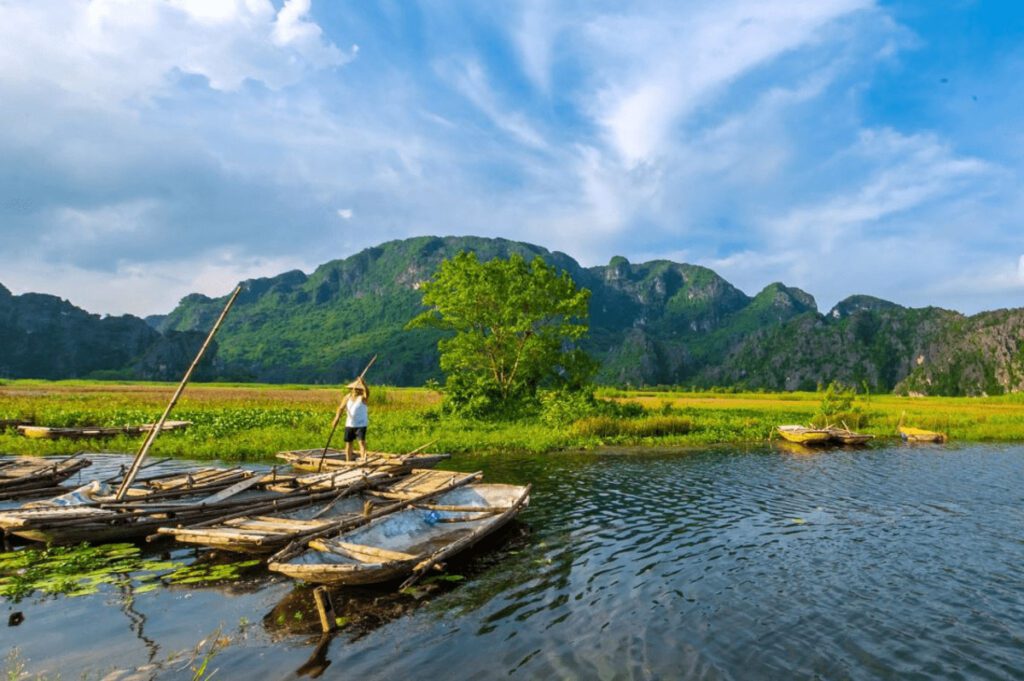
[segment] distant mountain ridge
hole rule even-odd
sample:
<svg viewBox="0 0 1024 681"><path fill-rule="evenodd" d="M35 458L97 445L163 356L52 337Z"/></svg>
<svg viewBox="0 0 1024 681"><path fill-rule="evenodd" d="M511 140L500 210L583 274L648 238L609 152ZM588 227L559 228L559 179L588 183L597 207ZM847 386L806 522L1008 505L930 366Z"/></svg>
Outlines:
<svg viewBox="0 0 1024 681"><path fill-rule="evenodd" d="M205 334L193 331L160 333L138 318L131 315L101 317L87 312L56 296L32 293L16 296L0 284L0 378L42 378L53 379L86 377L157 380L173 380L179 378L202 342ZM199 377L212 375L211 362L203 362Z"/></svg>
<svg viewBox="0 0 1024 681"><path fill-rule="evenodd" d="M635 264L618 255L605 266L583 267L568 255L523 242L479 237L418 237L384 243L343 259L328 261L308 275L298 271L248 281L222 331L213 373L224 379L278 382L336 382L357 372L372 354L379 354L374 381L413 386L439 376L436 348L438 331L420 329L406 332L404 324L422 309L418 285L430 278L441 261L463 250L475 251L482 260L518 253L528 259L538 256L569 273L578 284L591 290L591 331L586 348L602 363L597 379L604 384L730 386L772 389L807 389L832 380L866 385L875 391L895 390L935 394L990 394L1024 389L1024 309L1004 310L969 316L937 308L912 309L869 296L851 296L822 315L809 293L774 282L751 298L708 268L662 260ZM178 333L199 335L211 326L225 299L190 294L171 313L147 318L148 326L136 318L120 318L127 355L137 356L138 346L154 340L138 330L139 323L164 340ZM0 344L8 332L0 293Z"/></svg>

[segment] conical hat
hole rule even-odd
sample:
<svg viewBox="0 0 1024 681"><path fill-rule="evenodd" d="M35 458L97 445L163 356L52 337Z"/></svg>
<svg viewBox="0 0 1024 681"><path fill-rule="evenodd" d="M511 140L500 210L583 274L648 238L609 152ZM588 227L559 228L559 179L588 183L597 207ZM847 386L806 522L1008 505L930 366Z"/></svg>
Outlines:
<svg viewBox="0 0 1024 681"><path fill-rule="evenodd" d="M368 386L362 378L358 378L350 383L345 387L362 390L367 397L369 396L369 390Z"/></svg>

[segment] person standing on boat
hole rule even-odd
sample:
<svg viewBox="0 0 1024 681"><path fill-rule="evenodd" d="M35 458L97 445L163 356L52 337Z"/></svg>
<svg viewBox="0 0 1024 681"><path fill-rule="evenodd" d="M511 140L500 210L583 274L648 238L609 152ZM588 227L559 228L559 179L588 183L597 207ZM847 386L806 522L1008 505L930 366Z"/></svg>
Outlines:
<svg viewBox="0 0 1024 681"><path fill-rule="evenodd" d="M368 410L367 405L369 394L368 387L361 377L348 385L350 392L346 399L346 418L344 439L346 460L352 461L353 442L358 439L360 456L365 459L366 455L365 443L368 424Z"/></svg>

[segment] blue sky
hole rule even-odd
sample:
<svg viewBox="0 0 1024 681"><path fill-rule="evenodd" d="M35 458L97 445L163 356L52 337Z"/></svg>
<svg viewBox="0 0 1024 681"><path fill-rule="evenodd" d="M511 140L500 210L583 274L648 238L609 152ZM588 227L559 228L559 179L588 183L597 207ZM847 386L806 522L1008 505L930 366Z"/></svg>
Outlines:
<svg viewBox="0 0 1024 681"><path fill-rule="evenodd" d="M239 279L313 267L385 240L423 234L474 234L521 239L566 252L589 266L622 254L634 261L667 258L709 266L751 294L775 280L806 289L824 310L848 294L867 293L914 306L934 304L970 312L1024 304L1024 93L1024 6L1013 2L887 2L867 0L719 0L707 2L395 2L228 0L0 1L0 246L5 256L0 282L14 291L53 292L95 312L149 314L169 311L187 292L223 294Z"/></svg>

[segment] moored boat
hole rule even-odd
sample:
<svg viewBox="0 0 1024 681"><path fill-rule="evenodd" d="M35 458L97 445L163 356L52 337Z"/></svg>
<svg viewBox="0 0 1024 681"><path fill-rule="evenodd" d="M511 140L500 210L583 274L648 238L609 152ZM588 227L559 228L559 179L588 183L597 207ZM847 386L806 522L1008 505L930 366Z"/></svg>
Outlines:
<svg viewBox="0 0 1024 681"><path fill-rule="evenodd" d="M287 462L296 470L311 471L317 472L355 466L386 466L393 472L431 468L441 461L450 458L451 454L427 453L395 454L380 452L367 452L365 458L354 455L352 460L347 460L343 451L329 448L324 456L321 448L280 452L275 456Z"/></svg>
<svg viewBox="0 0 1024 681"><path fill-rule="evenodd" d="M781 425L777 427L777 431L786 441L804 445L816 445L828 443L832 438L830 431L826 429L819 429L809 428L797 425Z"/></svg>
<svg viewBox="0 0 1024 681"><path fill-rule="evenodd" d="M367 477L361 486L354 477L347 487L339 479L340 494L337 490L317 493L304 500L296 500L292 503L248 509L235 515L182 527L160 527L158 534L171 536L179 542L234 552L259 554L273 553L295 540L330 529L337 531L353 528L406 506L413 501L423 501L430 497L470 483L481 478L481 473L463 473L429 470L417 470L397 480L387 474L377 473L377 480ZM392 480L390 484L375 486L384 478ZM349 475L355 471L346 471L340 475Z"/></svg>
<svg viewBox="0 0 1024 681"><path fill-rule="evenodd" d="M131 426L97 427L52 427L32 425L18 425L17 429L20 434L31 439L83 439L112 437L123 434L136 435L153 430L156 425L151 423ZM192 424L188 421L168 421L164 422L160 432L165 432L184 429Z"/></svg>
<svg viewBox="0 0 1024 681"><path fill-rule="evenodd" d="M947 434L916 428L903 426L899 426L898 431L902 439L907 442L916 443L943 443L947 441Z"/></svg>
<svg viewBox="0 0 1024 681"><path fill-rule="evenodd" d="M498 484L473 484L439 495L428 503L418 504L377 519L357 529L311 540L306 546L291 546L274 555L269 562L270 569L303 581L332 585L354 585L386 582L403 577L415 578L454 554L469 547L509 522L529 501L530 486Z"/></svg>
<svg viewBox="0 0 1024 681"><path fill-rule="evenodd" d="M841 428L833 427L828 429L832 439L837 442L846 445L860 445L865 444L875 437L873 435L854 432L846 428Z"/></svg>
<svg viewBox="0 0 1024 681"><path fill-rule="evenodd" d="M14 499L60 493L67 490L58 486L76 473L91 464L90 460L83 457L80 453L67 457L0 457L0 500Z"/></svg>

